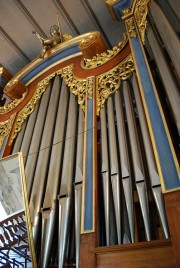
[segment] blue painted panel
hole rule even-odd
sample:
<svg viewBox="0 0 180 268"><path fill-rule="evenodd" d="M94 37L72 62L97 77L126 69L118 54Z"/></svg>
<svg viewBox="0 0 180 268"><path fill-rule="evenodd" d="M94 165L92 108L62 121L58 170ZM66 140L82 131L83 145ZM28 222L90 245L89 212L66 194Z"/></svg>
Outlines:
<svg viewBox="0 0 180 268"><path fill-rule="evenodd" d="M122 11L127 8L131 7L132 0L121 0L121 1L113 5L113 10L116 15L117 18L120 22L121 20L121 18L123 14Z"/></svg>
<svg viewBox="0 0 180 268"><path fill-rule="evenodd" d="M162 170L165 185L166 191L180 186L180 182L174 161L172 153L161 115L156 98L152 83L144 57L141 45L138 38L132 38L131 41L133 46L135 58L139 73L144 93L145 98L147 105L155 140L157 149Z"/></svg>
<svg viewBox="0 0 180 268"><path fill-rule="evenodd" d="M0 75L0 87L4 88L5 86L8 82L8 80L2 75Z"/></svg>
<svg viewBox="0 0 180 268"><path fill-rule="evenodd" d="M45 59L40 63L37 65L31 70L27 73L21 78L21 82L25 84L35 76L42 71L48 67L49 67L57 61L58 61L64 58L74 54L80 51L80 50L77 44L75 44L70 47L66 48L67 49L62 50L54 55L51 56L46 59Z"/></svg>
<svg viewBox="0 0 180 268"><path fill-rule="evenodd" d="M87 125L86 144L86 169L85 188L85 196L84 215L84 231L91 231L93 228L93 128L92 130L93 124L93 100L89 98L88 102L87 121L88 119Z"/></svg>

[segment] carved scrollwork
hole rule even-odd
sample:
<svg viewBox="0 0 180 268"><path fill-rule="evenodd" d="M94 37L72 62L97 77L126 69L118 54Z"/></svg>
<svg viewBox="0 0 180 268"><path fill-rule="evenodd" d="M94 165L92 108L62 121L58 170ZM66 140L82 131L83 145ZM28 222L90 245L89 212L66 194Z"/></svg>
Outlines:
<svg viewBox="0 0 180 268"><path fill-rule="evenodd" d="M22 126L24 122L30 114L34 111L35 107L35 106L42 95L45 91L49 83L50 79L55 76L55 73L38 83L36 90L32 98L31 99L19 113L18 113L16 121L14 126L12 132L9 142L9 145L11 145L14 139L20 131Z"/></svg>
<svg viewBox="0 0 180 268"><path fill-rule="evenodd" d="M25 92L24 94L23 92L22 98L18 99L16 99L5 105L1 107L0 108L0 114L4 114L12 110L20 104L24 99L27 94L27 92Z"/></svg>
<svg viewBox="0 0 180 268"><path fill-rule="evenodd" d="M13 124L14 120L16 114L12 114L14 115L11 115L9 119L3 122L0 122L0 149L1 149L4 139L7 135L9 135L10 132Z"/></svg>
<svg viewBox="0 0 180 268"><path fill-rule="evenodd" d="M143 43L144 45L145 41L145 32L147 25L147 21L146 19L148 11L148 3L151 1L149 0L137 0L136 3L134 12L134 16L136 20L137 25L139 30L140 36Z"/></svg>
<svg viewBox="0 0 180 268"><path fill-rule="evenodd" d="M114 46L112 50L107 50L107 51L100 54L98 54L91 59L89 59L83 58L81 62L81 67L85 69L91 69L96 68L106 63L118 54L124 47L127 43L128 40L127 35L125 32L123 35L123 40L116 46Z"/></svg>
<svg viewBox="0 0 180 268"><path fill-rule="evenodd" d="M70 92L77 96L78 100L78 103L83 111L85 110L85 104L86 86L86 79L80 79L75 77L73 73L73 65L71 65L69 66L64 68L59 71L58 74L60 74L63 78L65 82L70 88Z"/></svg>
<svg viewBox="0 0 180 268"><path fill-rule="evenodd" d="M129 56L114 68L105 73L97 78L97 89L98 87L97 94L97 115L99 115L100 109L104 107L105 100L109 98L108 97L119 89L121 82L121 80L125 80L131 76L135 68L134 67L133 59L131 53Z"/></svg>
<svg viewBox="0 0 180 268"><path fill-rule="evenodd" d="M134 20L135 19L131 18L127 20L126 23L130 37L132 38L136 38L137 36L136 27L134 21Z"/></svg>

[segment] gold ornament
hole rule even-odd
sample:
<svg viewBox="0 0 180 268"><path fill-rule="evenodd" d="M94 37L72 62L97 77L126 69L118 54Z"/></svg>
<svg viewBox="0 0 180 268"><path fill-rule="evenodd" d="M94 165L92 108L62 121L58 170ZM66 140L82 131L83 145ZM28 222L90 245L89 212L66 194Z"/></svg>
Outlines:
<svg viewBox="0 0 180 268"><path fill-rule="evenodd" d="M120 86L121 82L121 80L125 80L129 78L132 74L135 69L131 53L128 57L127 57L120 63L114 68L103 74L97 77L97 115L99 115L100 109L104 107L104 104L108 97L118 90Z"/></svg>
<svg viewBox="0 0 180 268"><path fill-rule="evenodd" d="M127 35L125 32L123 35L123 40L116 46L111 50L107 50L107 52L104 52L100 54L98 54L91 59L89 59L83 58L81 62L81 67L85 69L93 69L98 67L106 63L118 54L124 48L128 41Z"/></svg>
<svg viewBox="0 0 180 268"><path fill-rule="evenodd" d="M42 95L45 91L48 85L51 78L55 76L55 73L46 78L37 84L36 90L32 98L18 114L12 132L9 142L9 145L11 145L14 139L20 131L22 126L24 122L27 118L34 110L35 106Z"/></svg>
<svg viewBox="0 0 180 268"><path fill-rule="evenodd" d="M145 32L147 25L147 21L146 19L148 11L148 5L150 1L151 0L137 0L136 3L134 13L134 15L138 29L140 34L141 40L144 45L145 42Z"/></svg>
<svg viewBox="0 0 180 268"><path fill-rule="evenodd" d="M0 149L1 149L4 139L7 135L9 135L10 132L13 124L14 120L16 114L12 114L14 115L11 115L9 119L3 122L0 122Z"/></svg>

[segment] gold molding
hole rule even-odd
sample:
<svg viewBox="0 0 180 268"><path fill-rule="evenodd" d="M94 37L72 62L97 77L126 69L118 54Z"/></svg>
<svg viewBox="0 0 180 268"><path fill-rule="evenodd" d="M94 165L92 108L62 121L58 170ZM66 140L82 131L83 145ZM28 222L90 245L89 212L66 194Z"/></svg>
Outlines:
<svg viewBox="0 0 180 268"><path fill-rule="evenodd" d="M125 80L129 78L132 74L135 69L133 59L131 54L129 54L126 58L115 67L107 72L97 77L97 81L96 79L97 85L97 115L99 115L100 111L100 109L104 107L105 100L109 98L108 97L119 89L121 82L121 80Z"/></svg>
<svg viewBox="0 0 180 268"><path fill-rule="evenodd" d="M115 21L117 19L113 9L113 5L121 1L122 0L105 0L105 4L106 4L108 11L109 9L110 14Z"/></svg>
<svg viewBox="0 0 180 268"><path fill-rule="evenodd" d="M98 54L91 59L83 58L82 57L81 63L81 67L84 69L93 69L98 67L106 63L118 54L124 48L128 41L127 35L125 32L123 35L123 40L119 42L120 43L116 46L114 46L112 50L107 50L107 51L100 54Z"/></svg>
<svg viewBox="0 0 180 268"><path fill-rule="evenodd" d="M0 122L0 149L1 149L4 139L8 134L9 136L9 134L11 130L12 124L13 126L14 119L16 115L17 114L12 114L14 115L11 115L9 119L3 122Z"/></svg>
<svg viewBox="0 0 180 268"><path fill-rule="evenodd" d="M56 73L59 74L60 74L62 78L63 78L65 82L70 88L70 92L76 96L78 97L78 103L83 111L85 111L85 104L86 86L86 79L81 79L74 76L73 71L73 65L70 65L66 67L61 69L61 70Z"/></svg>
<svg viewBox="0 0 180 268"><path fill-rule="evenodd" d="M34 110L36 104L40 98L41 96L45 91L49 83L50 79L54 77L55 75L55 73L46 78L37 84L36 90L32 98L18 114L12 132L8 145L10 146L12 143L14 139L20 131L22 126L24 122L27 118Z"/></svg>
<svg viewBox="0 0 180 268"><path fill-rule="evenodd" d="M134 15L139 32L141 40L144 45L145 42L145 33L147 25L147 19L146 19L148 11L148 5L151 0L137 0L136 3L134 11Z"/></svg>
<svg viewBox="0 0 180 268"><path fill-rule="evenodd" d="M23 93L22 97L20 99L16 99L5 105L1 107L0 108L0 114L4 114L12 110L16 107L23 101L27 94L27 90L25 93Z"/></svg>
<svg viewBox="0 0 180 268"><path fill-rule="evenodd" d="M136 38L137 36L136 27L134 21L135 20L131 17L130 19L126 20L126 23L129 35L131 38Z"/></svg>

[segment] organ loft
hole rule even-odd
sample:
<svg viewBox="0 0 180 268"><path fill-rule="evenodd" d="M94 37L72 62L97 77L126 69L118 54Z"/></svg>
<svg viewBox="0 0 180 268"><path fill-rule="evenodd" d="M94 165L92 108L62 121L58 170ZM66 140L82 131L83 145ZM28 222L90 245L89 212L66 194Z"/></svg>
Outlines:
<svg viewBox="0 0 180 268"><path fill-rule="evenodd" d="M30 233L33 243L32 267L118 268L142 267L180 267L180 232L179 228L180 216L179 140L180 126L180 101L179 82L180 76L179 37L167 9L162 9L161 0L144 0L105 0L104 4L114 20L123 22L125 29L122 39L110 50L100 31L94 31L74 36L62 33L60 26L55 25L51 27L51 37L44 38L35 30L32 39L39 39L39 55L12 77L2 65L0 77L4 81L0 111L0 133L1 159L22 152L27 192L27 201L30 218ZM173 0L171 13L179 20L176 10L175 0ZM3 247L7 246L6 237L1 240Z"/></svg>

